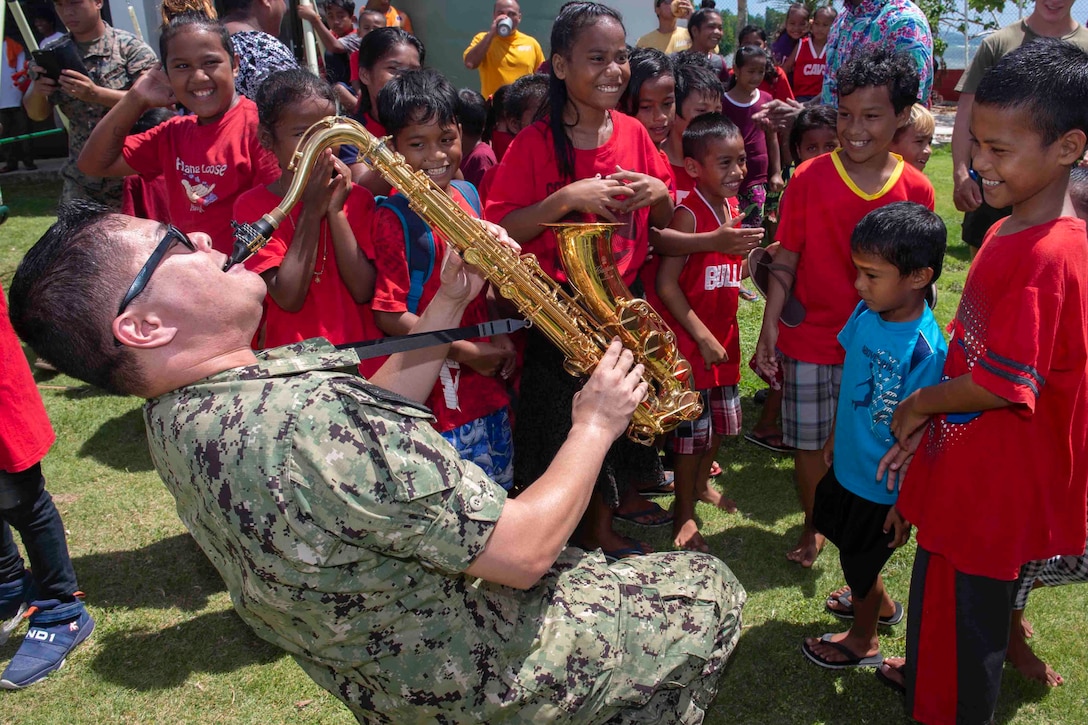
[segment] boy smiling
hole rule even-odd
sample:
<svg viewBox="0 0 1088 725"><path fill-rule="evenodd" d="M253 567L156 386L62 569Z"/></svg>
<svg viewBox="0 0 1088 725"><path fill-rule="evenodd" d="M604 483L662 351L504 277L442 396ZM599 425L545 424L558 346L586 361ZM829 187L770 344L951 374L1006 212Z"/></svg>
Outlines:
<svg viewBox="0 0 1088 725"><path fill-rule="evenodd" d="M845 352L836 337L859 302L850 247L851 232L868 212L896 201L913 201L933 210L935 193L927 178L888 150L897 128L905 123L918 94L918 73L908 56L876 48L860 52L838 70L839 100L837 127L841 149L800 164L785 195L777 235L782 247L774 262L782 268L775 276L780 284L771 284L756 353L757 365L772 380L778 369L777 349L783 354L783 444L796 448L795 472L805 523L800 539L786 557L806 568L812 565L824 543L812 524L813 497L818 484L828 470L821 451L832 430ZM791 281L794 295L807 312L798 327L780 327L779 322Z"/></svg>
<svg viewBox="0 0 1088 725"><path fill-rule="evenodd" d="M1019 567L1027 561L1083 552L1086 529L1086 485L1088 474L1088 243L1068 193L1070 170L1085 151L1088 116L1084 104L1068 100L1088 97L1088 54L1062 41L1041 38L1003 57L982 80L975 95L971 121L972 157L988 205L1013 208L1010 216L990 229L969 273L954 321L943 383L918 390L899 404L891 427L899 443L884 460L895 471L913 462L896 508L918 528L918 546L911 586L906 670L891 662L881 675L898 685L904 678L910 715L925 723L990 722L998 696Z"/></svg>

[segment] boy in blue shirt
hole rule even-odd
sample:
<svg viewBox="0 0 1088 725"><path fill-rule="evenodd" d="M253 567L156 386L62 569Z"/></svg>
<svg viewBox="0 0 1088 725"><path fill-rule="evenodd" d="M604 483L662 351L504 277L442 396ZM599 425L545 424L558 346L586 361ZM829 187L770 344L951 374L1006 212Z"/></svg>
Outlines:
<svg viewBox="0 0 1088 725"><path fill-rule="evenodd" d="M948 348L927 302L927 293L941 272L946 243L946 228L938 215L915 202L895 202L866 214L851 236L851 256L857 271L855 286L862 299L837 338L846 352L833 434L822 449L829 470L816 489L813 516L815 528L837 546L849 593L843 592L838 603L853 601L850 607L827 605L830 612L853 623L848 631L804 640L801 651L815 664L831 669L881 665L877 625L896 623L902 619L903 607L887 595L880 573L895 548L905 542L910 528L894 511L899 489L875 477L881 460L895 441L890 427L896 406L914 390L939 382Z"/></svg>

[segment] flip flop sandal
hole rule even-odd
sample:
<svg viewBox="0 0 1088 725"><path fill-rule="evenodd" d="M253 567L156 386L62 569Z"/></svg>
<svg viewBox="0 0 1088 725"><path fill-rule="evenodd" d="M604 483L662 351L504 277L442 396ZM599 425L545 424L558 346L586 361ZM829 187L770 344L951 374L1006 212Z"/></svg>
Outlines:
<svg viewBox="0 0 1088 725"><path fill-rule="evenodd" d="M652 502L648 502L647 507L639 511L627 513L614 512L614 517L636 525L651 528L669 525L673 522L673 513Z"/></svg>
<svg viewBox="0 0 1088 725"><path fill-rule="evenodd" d="M753 444L777 453L792 453L796 449L783 445L781 434L773 435L761 435L751 432L744 435L744 439Z"/></svg>
<svg viewBox="0 0 1088 725"><path fill-rule="evenodd" d="M641 496L648 497L653 497L665 495L671 495L675 493L675 487L674 483L675 475L672 470L664 470L664 481L661 485L650 488L643 489L639 489L638 492Z"/></svg>
<svg viewBox="0 0 1088 725"><path fill-rule="evenodd" d="M861 667L878 667L885 661L881 653L870 656L859 656L843 644L830 640L834 633L826 633L819 638L827 645L848 659L838 661L832 661L818 654L811 648L806 640L802 640L801 649L803 653L810 661L819 666L834 670Z"/></svg>
<svg viewBox="0 0 1088 725"><path fill-rule="evenodd" d="M748 259L748 264L750 277L754 285L765 299L769 299L768 291L770 279L773 277L789 294L783 306L780 321L788 327L796 327L802 323L805 317L805 310L803 306L791 292L795 279L795 271L787 266L775 263L772 256L765 248L757 247L750 252Z"/></svg>
<svg viewBox="0 0 1088 725"><path fill-rule="evenodd" d="M906 691L903 683L892 678L884 672L883 667L878 666L875 673L878 681L904 696ZM889 669L896 670L902 675L902 667L895 668L889 665Z"/></svg>
<svg viewBox="0 0 1088 725"><path fill-rule="evenodd" d="M832 608L830 597L824 608L834 616L843 621L852 621L855 617L849 587L835 599L843 609ZM898 624L903 620L905 612L903 605L899 601L894 601L895 610L892 615L883 615L878 618L878 625L893 626Z"/></svg>
<svg viewBox="0 0 1088 725"><path fill-rule="evenodd" d="M715 478L719 476L723 471L720 465L717 461L713 461L711 469L709 475L711 478Z"/></svg>
<svg viewBox="0 0 1088 725"><path fill-rule="evenodd" d="M615 563L621 560L645 555L650 552L645 551L643 543L629 537L624 537L625 542L633 545L613 550L607 550L601 549L603 555L608 563Z"/></svg>

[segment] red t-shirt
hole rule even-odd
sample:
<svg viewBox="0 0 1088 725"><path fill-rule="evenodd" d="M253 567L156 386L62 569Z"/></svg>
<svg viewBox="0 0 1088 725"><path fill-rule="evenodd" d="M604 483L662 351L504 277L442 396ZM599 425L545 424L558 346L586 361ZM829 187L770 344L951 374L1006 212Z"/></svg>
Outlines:
<svg viewBox="0 0 1088 725"><path fill-rule="evenodd" d="M493 149L497 160L501 162L506 152L516 135L506 131L496 130L492 132L491 143Z"/></svg>
<svg viewBox="0 0 1088 725"><path fill-rule="evenodd" d="M4 293L0 288L0 369L3 373L0 377L0 470L9 473L20 473L43 459L54 441L55 436L20 343L11 325Z"/></svg>
<svg viewBox="0 0 1088 725"><path fill-rule="evenodd" d="M511 212L540 202L571 182L561 178L556 161L551 131L546 121L539 121L520 132L509 149L491 188L485 210L485 218L499 224ZM668 186L669 172L662 156L639 121L621 113L612 113L613 132L609 140L596 149L574 149L575 180L609 175L616 172L616 166L659 178ZM646 257L648 247L649 207L644 207L619 218L624 225L615 229L612 238L612 247L617 268L628 287L633 283ZM522 245L523 252L535 254L543 270L559 282L566 282L567 278L559 260L557 244L552 230L546 228L540 235Z"/></svg>
<svg viewBox="0 0 1088 725"><path fill-rule="evenodd" d="M868 212L897 201L913 201L933 210L935 199L932 185L922 173L901 159L882 190L871 196L860 190L849 177L839 159L840 149L802 163L791 179L788 192L782 197L777 238L784 248L800 254L793 293L806 310L804 321L796 329L780 325L778 347L785 355L800 361L817 364L841 364L845 354L836 337L860 299L854 286L856 271L851 259L850 238L855 227Z"/></svg>
<svg viewBox="0 0 1088 725"><path fill-rule="evenodd" d="M1021 563L1058 555L1083 553L1086 535L1088 464L1088 246L1084 221L1061 218L1006 236L996 234L1004 220L991 229L969 272L954 321L944 373L949 379L968 374L974 383L1014 404L1008 407L977 413L938 415L932 419L911 465L896 507L918 528L918 544L947 558L959 572L1004 580L1015 579Z"/></svg>
<svg viewBox="0 0 1088 725"><path fill-rule="evenodd" d="M737 316L740 281L745 257L717 252L704 252L688 255L678 281L686 300L700 320L723 346L728 356L728 361L713 366L708 372L695 339L678 323L673 326L679 350L692 364L694 386L699 390L738 384L740 379L740 349ZM682 206L695 216L695 233L715 231L723 222L697 190L690 195ZM735 200L729 200L729 213L733 217L738 213Z"/></svg>
<svg viewBox="0 0 1088 725"><path fill-rule="evenodd" d="M141 134L127 137L123 149L124 160L140 174L163 173L168 193L170 221L183 232L204 232L210 235L215 249L228 255L232 250L233 236L230 224L235 199L249 189L275 181L281 173L274 155L259 144L258 137L258 116L255 104L247 98L240 96L237 103L217 122L201 125L194 115L176 117Z"/></svg>
<svg viewBox="0 0 1088 725"><path fill-rule="evenodd" d="M818 96L822 92L823 76L826 65L826 56L827 44L817 55L810 36L806 36L799 41L794 54L793 85L792 91L798 96Z"/></svg>
<svg viewBox="0 0 1088 725"><path fill-rule="evenodd" d="M501 378L483 376L467 365L448 362L427 401L436 418L435 427L440 432L445 432L504 408L509 404L509 395ZM391 209L379 208L374 216L373 241L376 254L377 280L373 305L375 311L398 313L408 311L407 302L410 284L403 225ZM446 241L440 233L432 228L435 244L433 271L423 286L416 315L423 312L441 286L440 266L446 252ZM485 290L467 306L460 325L475 324L489 320ZM476 216L472 207L456 189L451 186L456 201L470 216ZM486 337L477 340L489 341Z"/></svg>
<svg viewBox="0 0 1088 725"><path fill-rule="evenodd" d="M369 304L357 304L340 276L327 219L322 218L314 273L301 309L296 312L286 311L267 295L263 325L263 345L269 348L317 337L326 338L332 345L376 339L384 336L375 324ZM294 207L266 245L244 262L248 270L261 273L280 266L292 241L303 206L301 202ZM370 232L375 202L369 191L354 184L343 207L359 246L370 260L375 257ZM248 222L256 220L279 204L282 199L261 185L242 195L235 204L234 211L237 220ZM374 374L385 358L375 358L363 362L359 368L364 375ZM321 270L319 282L316 275Z"/></svg>

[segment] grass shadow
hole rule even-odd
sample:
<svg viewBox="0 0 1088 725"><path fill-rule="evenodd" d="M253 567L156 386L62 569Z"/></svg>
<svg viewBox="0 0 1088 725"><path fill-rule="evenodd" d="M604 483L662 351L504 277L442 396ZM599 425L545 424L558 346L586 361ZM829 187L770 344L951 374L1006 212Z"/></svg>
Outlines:
<svg viewBox="0 0 1088 725"><path fill-rule="evenodd" d="M147 608L176 608L192 612L206 608L210 596L226 589L223 581L189 534L179 534L158 541L140 549L89 554L72 559L82 588L88 592L88 601L96 607Z"/></svg>
<svg viewBox="0 0 1088 725"><path fill-rule="evenodd" d="M712 553L720 558L729 566L748 592L752 593L784 587L795 589L804 599L817 596L816 584L822 571L815 567L806 569L786 559L786 548L796 540L800 533L800 525L791 529L784 536L756 525L741 523L718 533L713 533L706 537Z"/></svg>
<svg viewBox="0 0 1088 725"><path fill-rule="evenodd" d="M104 680L136 691L163 690L181 686L195 673L223 674L251 666L270 663L286 655L282 650L257 638L233 611L229 610L206 614L158 631L114 631L98 638L96 642L99 652L90 667Z"/></svg>
<svg viewBox="0 0 1088 725"><path fill-rule="evenodd" d="M146 472L154 470L147 446L145 428L141 408L134 408L124 414L106 421L83 443L78 452L80 456L89 457L115 470L129 472Z"/></svg>

